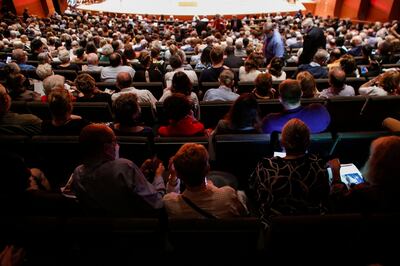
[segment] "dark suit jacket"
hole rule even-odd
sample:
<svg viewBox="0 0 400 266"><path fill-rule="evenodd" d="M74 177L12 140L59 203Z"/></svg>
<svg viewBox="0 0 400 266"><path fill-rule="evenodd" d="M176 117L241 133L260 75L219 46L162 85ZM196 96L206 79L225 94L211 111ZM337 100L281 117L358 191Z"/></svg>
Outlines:
<svg viewBox="0 0 400 266"><path fill-rule="evenodd" d="M299 64L307 64L311 62L314 55L319 48L321 48L325 49L326 47L326 39L324 35L324 33L322 29L316 27L312 27L303 37L304 41L303 46L303 51L299 59Z"/></svg>

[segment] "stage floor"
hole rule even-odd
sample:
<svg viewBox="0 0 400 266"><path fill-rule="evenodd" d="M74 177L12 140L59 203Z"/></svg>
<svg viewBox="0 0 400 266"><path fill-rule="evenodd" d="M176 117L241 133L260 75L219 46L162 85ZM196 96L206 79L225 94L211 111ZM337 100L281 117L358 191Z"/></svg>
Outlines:
<svg viewBox="0 0 400 266"><path fill-rule="evenodd" d="M79 5L78 8L84 10L120 13L158 15L162 14L165 15L186 16L201 15L210 15L212 16L216 14L227 15L232 15L257 14L264 13L287 12L292 12L305 9L304 5L299 1L295 4L291 4L284 0L105 0L104 2L90 5Z"/></svg>

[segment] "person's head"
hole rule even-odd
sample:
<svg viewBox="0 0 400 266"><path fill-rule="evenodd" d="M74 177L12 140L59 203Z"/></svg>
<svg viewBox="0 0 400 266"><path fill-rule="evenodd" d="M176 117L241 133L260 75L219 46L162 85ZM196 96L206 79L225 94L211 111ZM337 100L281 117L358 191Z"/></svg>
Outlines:
<svg viewBox="0 0 400 266"><path fill-rule="evenodd" d="M11 96L13 99L18 96L22 93L26 91L29 84L29 82L25 76L23 74L19 73L18 74L12 75L10 75L7 79L7 87L9 91Z"/></svg>
<svg viewBox="0 0 400 266"><path fill-rule="evenodd" d="M398 71L388 71L384 73L383 73L381 77L379 79L379 86L381 87L390 94L399 94L400 86L400 72Z"/></svg>
<svg viewBox="0 0 400 266"><path fill-rule="evenodd" d="M31 49L33 52L38 54L42 52L43 50L43 41L42 43L41 39L37 38L33 40L32 39L31 45Z"/></svg>
<svg viewBox="0 0 400 266"><path fill-rule="evenodd" d="M51 75L43 80L43 86L45 94L45 95L49 95L53 88L58 87L64 87L65 81L65 77L60 75Z"/></svg>
<svg viewBox="0 0 400 266"><path fill-rule="evenodd" d="M50 94L48 99L49 107L51 113L54 120L67 120L71 114L72 112L73 107L72 102L72 95L69 93L70 92L62 87L58 87L54 89L53 89Z"/></svg>
<svg viewBox="0 0 400 266"><path fill-rule="evenodd" d="M169 60L169 63L173 69L176 69L181 67L183 63L181 57L177 54L173 55L172 55Z"/></svg>
<svg viewBox="0 0 400 266"><path fill-rule="evenodd" d="M322 49L318 49L313 58L313 61L321 65L322 66L326 65L329 59L329 54L326 50Z"/></svg>
<svg viewBox="0 0 400 266"><path fill-rule="evenodd" d="M11 105L11 98L6 91L0 91L0 117L9 112Z"/></svg>
<svg viewBox="0 0 400 266"><path fill-rule="evenodd" d="M400 180L398 176L400 172L400 166L399 162L400 158L400 136L385 136L377 139L372 142L370 152L370 156L367 162L366 166L367 172L366 170L365 176L366 180L373 185L379 186L384 189L388 190L397 190L400 184Z"/></svg>
<svg viewBox="0 0 400 266"><path fill-rule="evenodd" d="M281 142L284 148L287 155L294 154L305 154L310 144L310 130L304 122L297 118L293 118L287 122L284 126L282 130L282 138Z"/></svg>
<svg viewBox="0 0 400 266"><path fill-rule="evenodd" d="M118 146L116 141L116 137L114 133L111 128L103 124L90 124L83 128L80 134L79 141L84 160L84 164L96 163L100 161L109 160L114 160L119 157L118 152Z"/></svg>
<svg viewBox="0 0 400 266"><path fill-rule="evenodd" d="M234 74L231 70L227 69L226 69L222 71L218 79L220 84L227 87L232 88L234 84Z"/></svg>
<svg viewBox="0 0 400 266"><path fill-rule="evenodd" d="M85 53L85 49L81 47L79 47L75 52L78 59L83 60L84 58Z"/></svg>
<svg viewBox="0 0 400 266"><path fill-rule="evenodd" d="M282 72L282 69L284 65L284 63L282 59L278 57L274 57L273 59L272 57L269 67L269 73L274 76L278 77L281 76Z"/></svg>
<svg viewBox="0 0 400 266"><path fill-rule="evenodd" d="M183 145L173 157L173 164L176 171L177 175L184 183L188 188L198 187L205 183L205 178L209 170L209 158L208 153L206 149L203 145L192 143L187 143Z"/></svg>
<svg viewBox="0 0 400 266"><path fill-rule="evenodd" d="M266 22L263 26L263 30L264 34L265 34L269 37L273 35L273 33L275 26L272 22Z"/></svg>
<svg viewBox="0 0 400 266"><path fill-rule="evenodd" d="M119 89L122 90L122 89L131 87L132 83L132 78L130 74L131 73L125 72L119 72L116 78L116 84Z"/></svg>
<svg viewBox="0 0 400 266"><path fill-rule="evenodd" d="M223 58L224 52L223 48L219 46L214 46L216 47L213 47L210 53L210 55L211 61L213 65L217 65L223 63Z"/></svg>
<svg viewBox="0 0 400 266"><path fill-rule="evenodd" d="M334 90L337 95L341 90L343 90L346 80L346 75L344 71L338 68L333 68L329 73L329 83L330 85Z"/></svg>
<svg viewBox="0 0 400 266"><path fill-rule="evenodd" d="M231 127L237 129L242 129L248 127L257 127L259 122L258 113L258 104L254 94L249 93L245 93L240 96L236 100L231 107L229 112L227 115L227 119L229 122Z"/></svg>
<svg viewBox="0 0 400 266"><path fill-rule="evenodd" d="M136 95L132 93L127 93L119 96L113 103L114 120L122 126L131 127L138 125L138 121L140 116L141 110L140 106L138 102L138 99Z"/></svg>
<svg viewBox="0 0 400 266"><path fill-rule="evenodd" d="M87 59L88 65L98 65L99 61L98 55L95 53L91 53L87 55Z"/></svg>
<svg viewBox="0 0 400 266"><path fill-rule="evenodd" d="M172 81L171 91L174 93L181 93L187 96L188 96L191 94L192 88L192 83L188 76L184 72L180 71L179 71L174 74Z"/></svg>
<svg viewBox="0 0 400 266"><path fill-rule="evenodd" d="M25 51L22 49L14 49L12 52L12 56L13 60L15 60L17 64L22 64L26 63L26 62L28 58Z"/></svg>
<svg viewBox="0 0 400 266"><path fill-rule="evenodd" d="M85 96L89 96L93 94L96 88L96 83L94 78L90 75L86 73L83 73L78 75L74 82L78 90L84 94Z"/></svg>
<svg viewBox="0 0 400 266"><path fill-rule="evenodd" d="M225 49L225 53L227 56L234 55L234 51L235 49L232 45L228 45Z"/></svg>
<svg viewBox="0 0 400 266"><path fill-rule="evenodd" d="M314 97L316 92L317 92L316 84L315 80L313 76L310 72L306 71L302 71L297 74L296 79L300 84L302 92L302 97L305 98L312 98Z"/></svg>
<svg viewBox="0 0 400 266"><path fill-rule="evenodd" d="M347 55L343 55L340 60L340 66L347 76L352 75L354 75L354 71L357 69L357 65L355 60L353 56L346 54Z"/></svg>
<svg viewBox="0 0 400 266"><path fill-rule="evenodd" d="M244 66L246 73L248 73L253 70L257 70L258 68L258 66L256 62L252 59L248 59L244 62Z"/></svg>
<svg viewBox="0 0 400 266"><path fill-rule="evenodd" d="M340 58L342 54L340 49L336 48L332 50L330 54L330 62L333 62L339 59L340 59Z"/></svg>
<svg viewBox="0 0 400 266"><path fill-rule="evenodd" d="M314 25L313 19L311 18L307 18L303 20L302 24L302 28L306 31L313 27Z"/></svg>
<svg viewBox="0 0 400 266"><path fill-rule="evenodd" d="M175 93L170 96L166 98L163 104L167 118L171 120L175 122L176 122L182 119L191 113L192 104L188 98L188 97L183 94L179 93Z"/></svg>
<svg viewBox="0 0 400 266"><path fill-rule="evenodd" d="M66 64L70 62L70 54L68 50L62 49L64 50L59 51L58 58L62 64Z"/></svg>
<svg viewBox="0 0 400 266"><path fill-rule="evenodd" d="M208 46L204 48L201 54L200 60L204 65L209 64L211 64L211 56L210 56L212 48L209 46Z"/></svg>
<svg viewBox="0 0 400 266"><path fill-rule="evenodd" d="M102 55L107 56L111 56L111 55L114 51L113 47L111 46L113 45L108 44L104 44L106 45L102 46Z"/></svg>
<svg viewBox="0 0 400 266"><path fill-rule="evenodd" d="M121 55L118 53L112 53L109 58L110 64L113 67L119 67L117 66L121 65L122 61Z"/></svg>
<svg viewBox="0 0 400 266"><path fill-rule="evenodd" d="M52 70L52 66L51 65L46 63L47 64L40 64L36 69L36 73L41 80L43 80L48 77L54 74Z"/></svg>
<svg viewBox="0 0 400 266"><path fill-rule="evenodd" d="M255 87L257 94L263 97L267 97L268 95L271 99L273 96L273 94L271 90L272 88L272 78L271 74L267 73L261 73L256 77L255 82Z"/></svg>
<svg viewBox="0 0 400 266"><path fill-rule="evenodd" d="M149 52L145 50L144 50L140 52L139 59L140 64L146 68L148 68L150 66L151 62L151 56Z"/></svg>
<svg viewBox="0 0 400 266"><path fill-rule="evenodd" d="M50 55L51 54L47 52L43 52L39 54L38 53L37 60L39 61L39 65L42 64L51 64L52 60Z"/></svg>
<svg viewBox="0 0 400 266"><path fill-rule="evenodd" d="M302 92L300 84L297 80L288 79L280 83L279 88L280 99L285 108L295 108L299 106L300 105L300 101L302 94Z"/></svg>

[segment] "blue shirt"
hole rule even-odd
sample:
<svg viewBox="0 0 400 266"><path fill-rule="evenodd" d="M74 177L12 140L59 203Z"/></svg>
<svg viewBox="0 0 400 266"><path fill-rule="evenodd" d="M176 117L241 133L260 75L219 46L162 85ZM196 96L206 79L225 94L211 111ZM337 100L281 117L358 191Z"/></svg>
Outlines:
<svg viewBox="0 0 400 266"><path fill-rule="evenodd" d="M277 30L274 30L274 34L270 37L266 37L264 41L264 46L265 44L264 50L265 48L264 53L267 60L272 58L275 57L284 57L284 45L281 36Z"/></svg>
<svg viewBox="0 0 400 266"><path fill-rule="evenodd" d="M272 113L267 115L263 120L262 129L264 133L271 133L275 131L281 132L283 127L289 120L293 118L297 118L303 121L309 128L311 133L319 133L325 131L328 127L330 123L330 114L324 106L320 104L311 104L305 107L301 106L291 110L286 110L280 113Z"/></svg>
<svg viewBox="0 0 400 266"><path fill-rule="evenodd" d="M217 100L224 101L234 101L240 96L232 91L230 88L224 86L220 86L220 87L215 89L211 89L207 90L205 94L204 93L203 101L219 101Z"/></svg>
<svg viewBox="0 0 400 266"><path fill-rule="evenodd" d="M18 67L19 65L21 71L25 71L36 70L36 68L34 66L26 64L18 64Z"/></svg>

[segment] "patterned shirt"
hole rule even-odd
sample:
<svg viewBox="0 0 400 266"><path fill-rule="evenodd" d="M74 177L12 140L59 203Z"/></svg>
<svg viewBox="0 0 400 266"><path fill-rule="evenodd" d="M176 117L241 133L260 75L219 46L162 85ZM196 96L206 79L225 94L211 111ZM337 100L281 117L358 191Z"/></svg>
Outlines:
<svg viewBox="0 0 400 266"><path fill-rule="evenodd" d="M319 213L324 210L324 205L328 198L330 190L327 171L323 160L312 154L306 154L305 156L295 159L287 159L278 157L268 158L263 158L258 164L255 170L251 176L249 184L254 193L255 199L258 209L258 213L263 224L268 226L271 217L277 215L305 214L310 213Z"/></svg>

